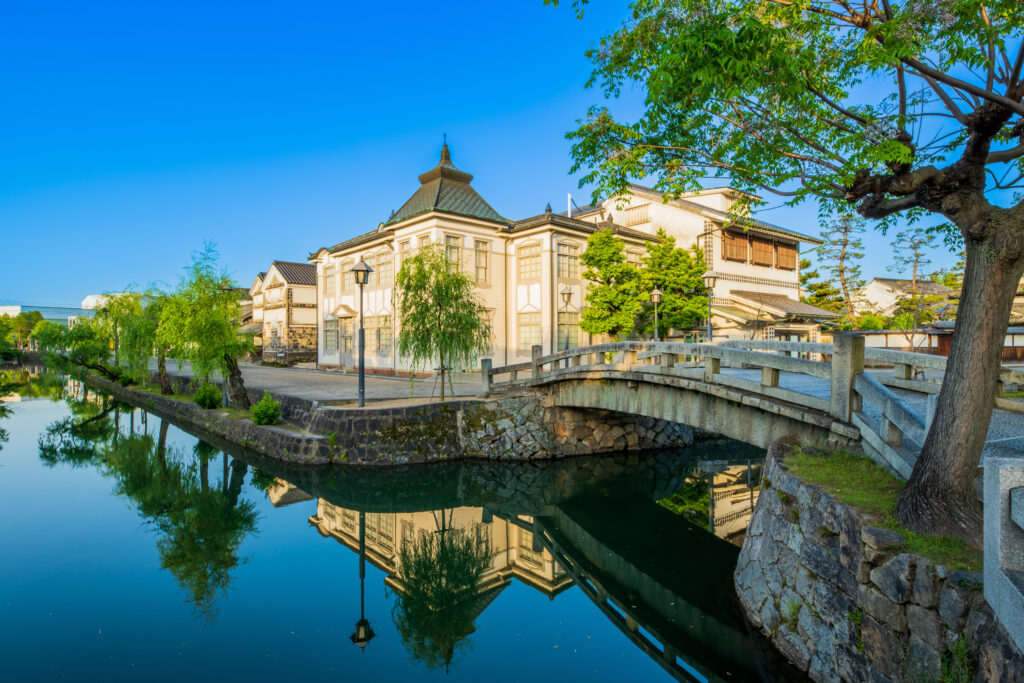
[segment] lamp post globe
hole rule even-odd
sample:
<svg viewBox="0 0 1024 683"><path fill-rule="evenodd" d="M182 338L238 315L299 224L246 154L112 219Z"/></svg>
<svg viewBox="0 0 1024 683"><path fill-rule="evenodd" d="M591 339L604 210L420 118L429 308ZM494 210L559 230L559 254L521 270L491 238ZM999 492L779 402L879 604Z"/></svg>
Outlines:
<svg viewBox="0 0 1024 683"><path fill-rule="evenodd" d="M654 341L660 341L659 334L658 304L660 303L662 296L662 292L656 287L650 294L650 299L654 305Z"/></svg>
<svg viewBox="0 0 1024 683"><path fill-rule="evenodd" d="M359 309L358 354L358 407L365 407L365 360L364 356L365 342L363 318L363 287L368 283L369 275L374 271L368 264L361 260L351 269L355 282L359 287L360 304Z"/></svg>

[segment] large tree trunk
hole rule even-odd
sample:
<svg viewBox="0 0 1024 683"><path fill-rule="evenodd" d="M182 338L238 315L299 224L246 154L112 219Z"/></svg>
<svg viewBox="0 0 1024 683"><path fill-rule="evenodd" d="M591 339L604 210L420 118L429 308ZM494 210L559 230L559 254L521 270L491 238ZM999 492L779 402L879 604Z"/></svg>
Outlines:
<svg viewBox="0 0 1024 683"><path fill-rule="evenodd" d="M233 407L248 410L251 406L241 373L235 358L225 355L224 361L226 380L226 388L228 392L229 402Z"/></svg>
<svg viewBox="0 0 1024 683"><path fill-rule="evenodd" d="M169 423L166 419L161 418L156 453L162 467L162 471L166 471L166 454L167 448L166 446Z"/></svg>
<svg viewBox="0 0 1024 683"><path fill-rule="evenodd" d="M169 379L166 368L166 350L161 348L162 349L158 349L158 373L161 395L173 395L173 387Z"/></svg>
<svg viewBox="0 0 1024 683"><path fill-rule="evenodd" d="M973 487L992 412L1001 363L1001 354L1014 296L1024 268L1024 256L1006 260L992 254L1000 252L987 242L968 241L965 278L950 353L934 420L909 480L898 501L897 517L904 526L918 533L955 536L980 547L982 522L981 504Z"/></svg>

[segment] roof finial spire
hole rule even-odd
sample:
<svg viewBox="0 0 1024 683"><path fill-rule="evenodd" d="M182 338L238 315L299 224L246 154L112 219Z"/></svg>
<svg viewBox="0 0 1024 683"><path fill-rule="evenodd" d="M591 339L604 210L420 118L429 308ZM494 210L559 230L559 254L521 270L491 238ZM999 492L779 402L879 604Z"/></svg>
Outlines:
<svg viewBox="0 0 1024 683"><path fill-rule="evenodd" d="M450 163L451 161L450 152L447 145L447 135L445 132L443 135L443 145L441 153L441 163L447 162Z"/></svg>

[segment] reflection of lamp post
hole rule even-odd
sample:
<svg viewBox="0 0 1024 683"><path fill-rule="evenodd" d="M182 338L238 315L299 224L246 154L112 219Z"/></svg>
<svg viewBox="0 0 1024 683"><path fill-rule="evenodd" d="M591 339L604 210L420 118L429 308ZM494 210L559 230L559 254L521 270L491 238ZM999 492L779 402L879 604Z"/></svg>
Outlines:
<svg viewBox="0 0 1024 683"><path fill-rule="evenodd" d="M569 330L567 314L568 312L568 307L572 297L572 290L567 286L560 292L563 303L563 310L566 314L565 335L565 346L564 350L569 350ZM566 357L564 367L568 367L568 359Z"/></svg>
<svg viewBox="0 0 1024 683"><path fill-rule="evenodd" d="M356 624L354 633L350 637L353 643L360 647L360 651L365 651L365 647L375 635L368 621L365 617L364 585L365 581L365 512L359 511L359 547L360 563L359 567L360 587L360 619Z"/></svg>
<svg viewBox="0 0 1024 683"><path fill-rule="evenodd" d="M358 367L358 407L365 407L365 373L364 352L365 344L363 320L363 287L368 281L368 276L374 270L362 260L351 269L356 283L359 287L360 299L358 345L359 358Z"/></svg>
<svg viewBox="0 0 1024 683"><path fill-rule="evenodd" d="M658 318L658 305L662 297L662 292L656 287L650 294L650 299L654 305L654 341L659 341Z"/></svg>
<svg viewBox="0 0 1024 683"><path fill-rule="evenodd" d="M712 317L712 304L713 292L718 275L715 271L709 270L701 276L706 285L708 300L707 335L707 342L711 343L713 338Z"/></svg>

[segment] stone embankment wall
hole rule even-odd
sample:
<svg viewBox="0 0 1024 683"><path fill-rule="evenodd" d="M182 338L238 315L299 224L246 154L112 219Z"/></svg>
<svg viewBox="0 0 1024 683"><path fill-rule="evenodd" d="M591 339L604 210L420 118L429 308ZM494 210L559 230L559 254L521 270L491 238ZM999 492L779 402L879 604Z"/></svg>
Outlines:
<svg viewBox="0 0 1024 683"><path fill-rule="evenodd" d="M326 405L290 396L274 396L281 402L282 419L293 428L256 426L248 420L234 418L223 411L203 409L192 403L130 389L91 375L86 380L122 400L197 427L259 454L289 462L310 464L395 465L461 458L525 460L685 446L693 442L693 430L685 426L649 418L590 410L555 408L548 396L532 394L490 400L468 399L403 406L358 408ZM258 391L249 391L254 402L263 395Z"/></svg>
<svg viewBox="0 0 1024 683"><path fill-rule="evenodd" d="M769 637L777 648L815 681L941 681L944 661L956 659L950 652L966 645L967 659L974 668L976 681L1024 681L1024 659L983 598L980 574L947 569L923 557L898 551L904 539L899 532L872 526L872 520L788 472L784 459L792 444L780 440L769 449L764 482L736 568L735 581L738 597L749 619Z"/></svg>

